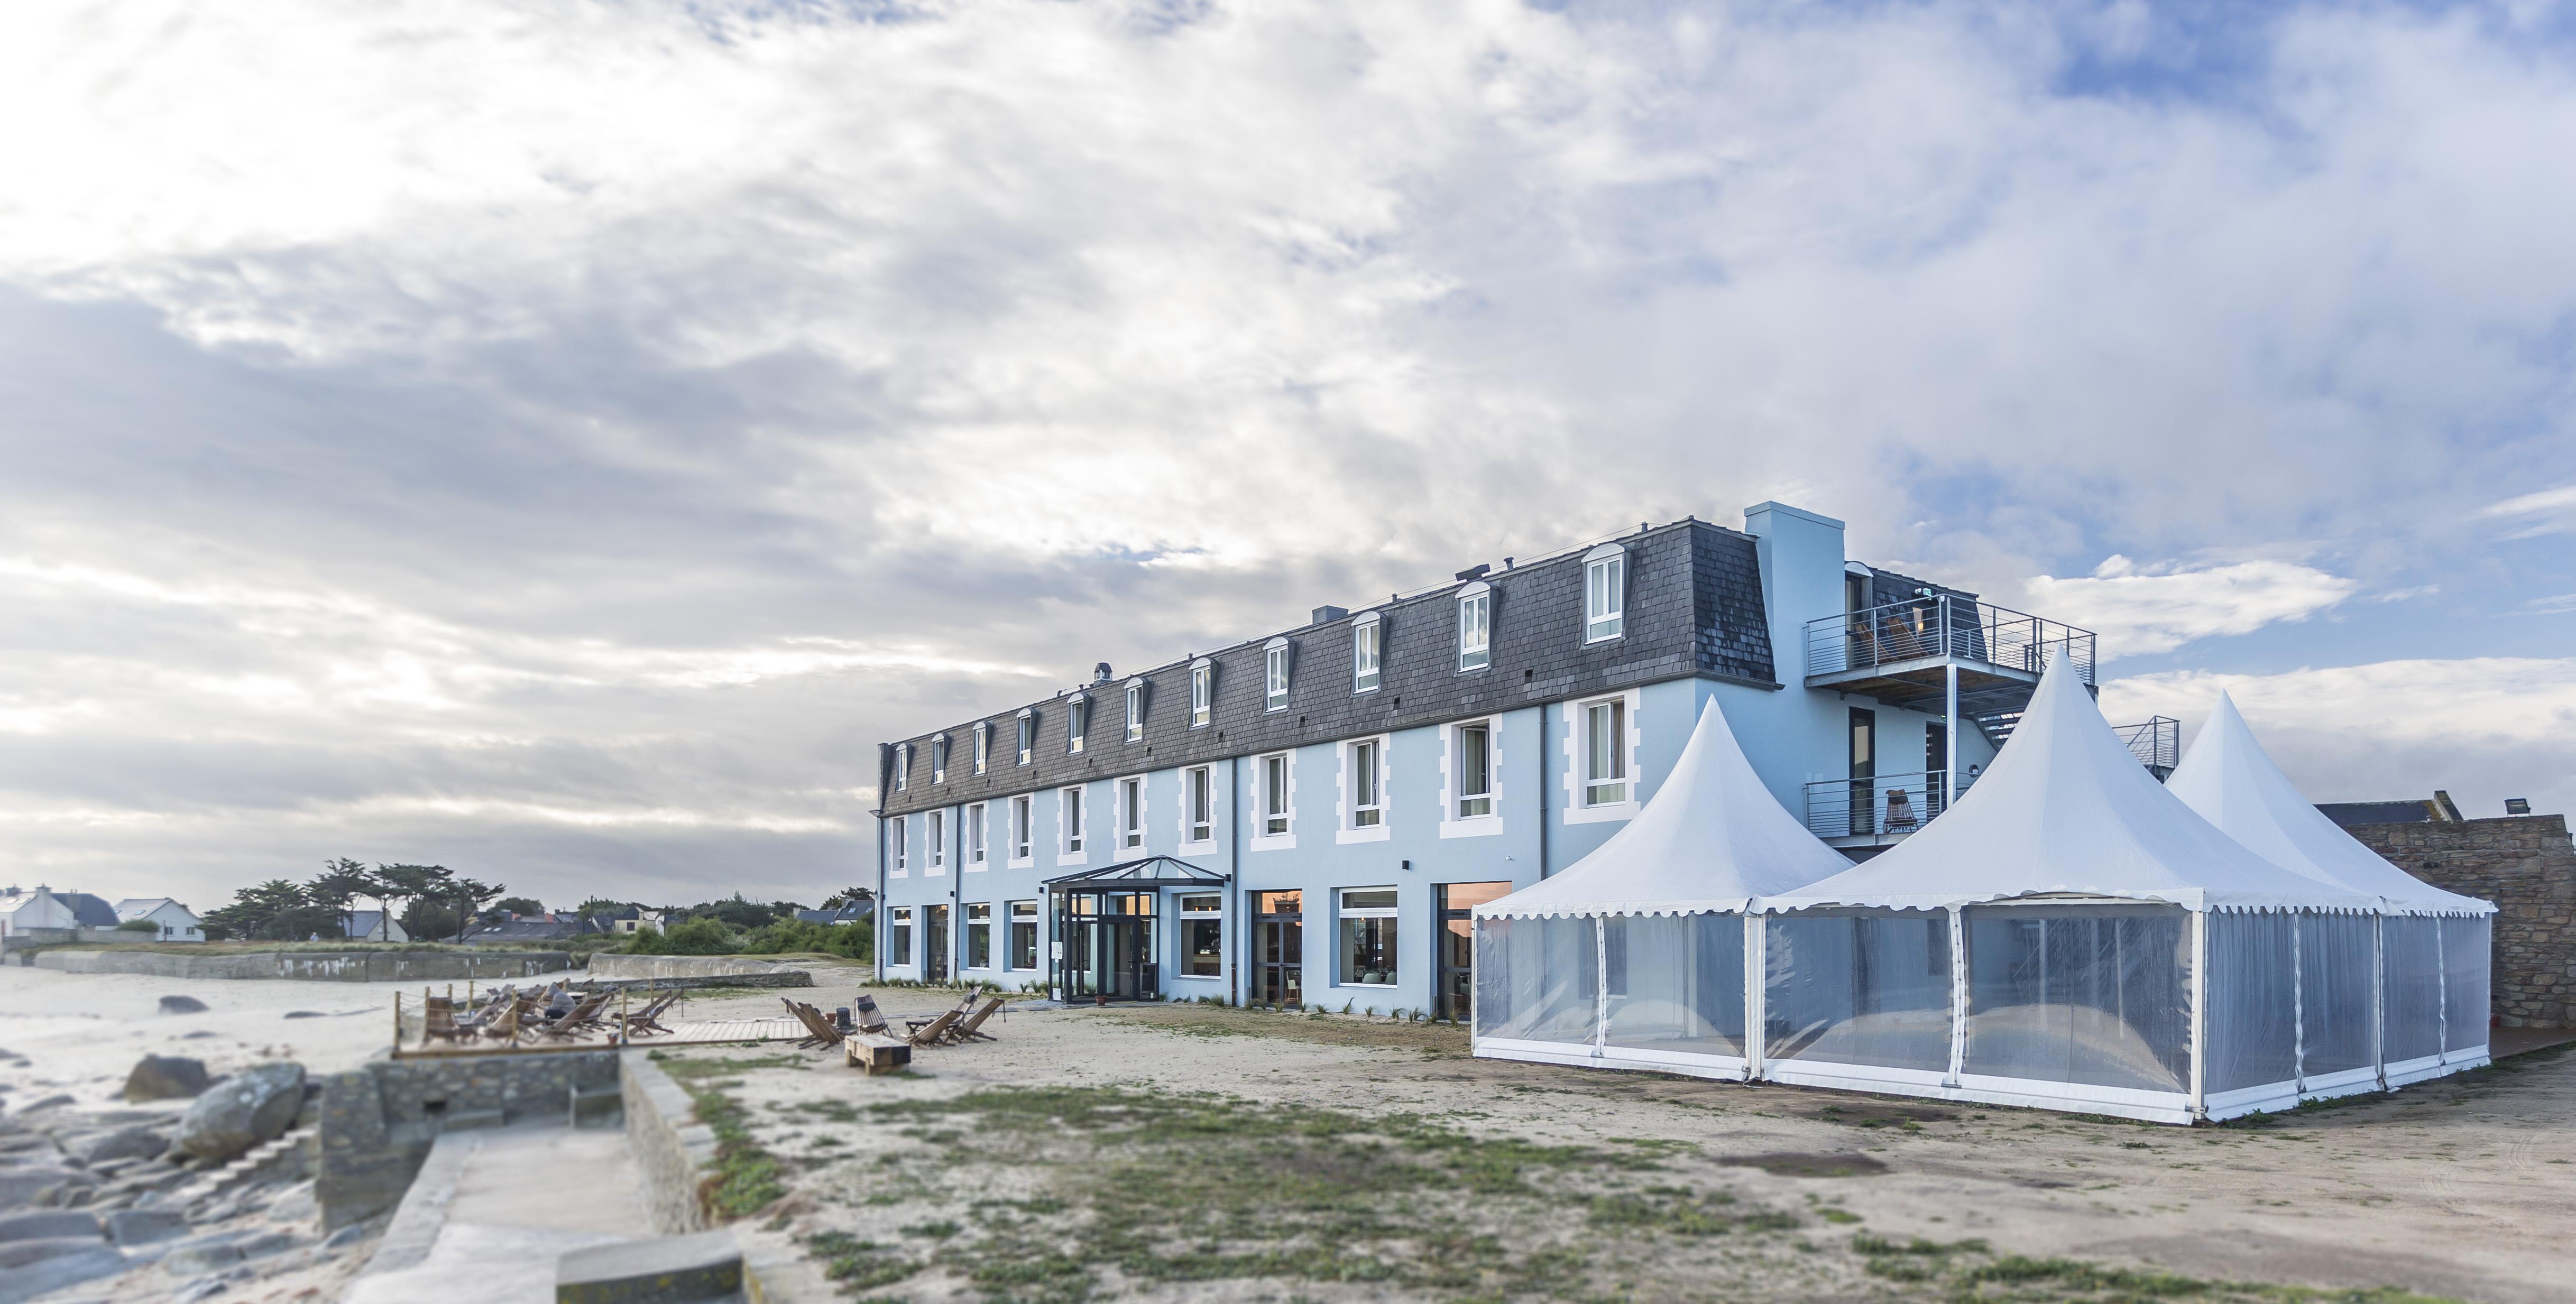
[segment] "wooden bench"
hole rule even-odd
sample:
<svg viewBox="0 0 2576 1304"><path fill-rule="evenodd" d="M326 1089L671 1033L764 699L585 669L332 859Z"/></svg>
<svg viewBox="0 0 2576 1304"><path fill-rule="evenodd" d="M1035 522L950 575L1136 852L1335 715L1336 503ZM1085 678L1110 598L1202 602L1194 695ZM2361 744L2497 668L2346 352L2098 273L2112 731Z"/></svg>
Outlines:
<svg viewBox="0 0 2576 1304"><path fill-rule="evenodd" d="M861 1032L849 1035L843 1040L846 1062L849 1067L864 1069L870 1075L881 1075L907 1068L911 1062L913 1046L907 1040L882 1034Z"/></svg>

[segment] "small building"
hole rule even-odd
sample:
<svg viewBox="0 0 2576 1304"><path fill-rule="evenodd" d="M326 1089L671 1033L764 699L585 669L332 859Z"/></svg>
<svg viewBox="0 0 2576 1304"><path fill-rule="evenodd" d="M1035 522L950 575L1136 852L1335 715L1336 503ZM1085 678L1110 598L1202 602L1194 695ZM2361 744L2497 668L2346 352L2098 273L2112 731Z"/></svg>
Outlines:
<svg viewBox="0 0 2576 1304"><path fill-rule="evenodd" d="M802 909L794 912L795 918L804 922L830 926L865 922L872 917L874 901L859 901L828 909Z"/></svg>
<svg viewBox="0 0 2576 1304"><path fill-rule="evenodd" d="M128 898L117 903L115 910L121 926L144 920L156 925L155 940L166 942L201 942L205 940L200 920L187 907L171 898Z"/></svg>
<svg viewBox="0 0 2576 1304"><path fill-rule="evenodd" d="M30 893L13 888L0 895L0 935L42 930L115 929L121 921L114 906L92 894L73 892L56 892L41 884Z"/></svg>
<svg viewBox="0 0 2576 1304"><path fill-rule="evenodd" d="M345 936L351 939L381 941L391 943L406 943L413 940L400 922L385 911L350 911L344 917Z"/></svg>
<svg viewBox="0 0 2576 1304"><path fill-rule="evenodd" d="M630 937L644 927L662 928L665 916L661 911L645 909L630 903L612 912L595 913L588 918L597 931Z"/></svg>

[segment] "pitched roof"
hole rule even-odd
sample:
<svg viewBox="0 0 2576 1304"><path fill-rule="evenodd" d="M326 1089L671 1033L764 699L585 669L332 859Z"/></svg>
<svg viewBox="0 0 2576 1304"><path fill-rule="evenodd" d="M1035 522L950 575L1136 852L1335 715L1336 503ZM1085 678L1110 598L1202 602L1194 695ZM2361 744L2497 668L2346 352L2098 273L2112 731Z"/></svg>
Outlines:
<svg viewBox="0 0 2576 1304"><path fill-rule="evenodd" d="M2309 802L2259 745L2229 696L2222 692L2215 709L2166 785L2170 792L2232 837L2276 865L2317 882L2382 899L2392 909L2411 913L2492 914L2493 904L2428 886L2362 845Z"/></svg>
<svg viewBox="0 0 2576 1304"><path fill-rule="evenodd" d="M1982 779L1947 812L1900 844L1854 869L1763 903L1781 909L1828 905L1939 908L2037 895L2058 894L2165 901L2194 910L2308 908L2377 910L2378 898L2296 875L2269 862L2217 828L2154 779L2106 724L2069 657L2057 657L2044 675L2027 712Z"/></svg>
<svg viewBox="0 0 2576 1304"><path fill-rule="evenodd" d="M113 928L122 921L115 907L104 899L93 894L72 892L54 892L54 897L72 910L81 927Z"/></svg>
<svg viewBox="0 0 2576 1304"><path fill-rule="evenodd" d="M1800 888L1849 867L1850 861L1818 840L1781 806L1754 772L1716 701L1710 700L1665 782L1637 815L1592 854L1539 883L1475 908L1478 917L1653 914L1743 910L1749 898Z"/></svg>

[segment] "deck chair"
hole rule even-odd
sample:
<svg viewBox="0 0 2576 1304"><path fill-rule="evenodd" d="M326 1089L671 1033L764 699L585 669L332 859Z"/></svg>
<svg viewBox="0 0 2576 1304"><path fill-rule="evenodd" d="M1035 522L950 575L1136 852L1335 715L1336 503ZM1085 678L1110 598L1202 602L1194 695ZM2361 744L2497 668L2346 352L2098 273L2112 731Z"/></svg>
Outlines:
<svg viewBox="0 0 2576 1304"><path fill-rule="evenodd" d="M978 1000L978 993L969 992L961 1001L958 1006L942 1015L928 1018L906 1020L908 1030L917 1037L925 1027L935 1022L953 1023L972 1013Z"/></svg>
<svg viewBox="0 0 2576 1304"><path fill-rule="evenodd" d="M661 1018L680 998L678 992L674 991L658 996L640 1010L631 1010L617 1015L624 1036L630 1038L640 1035L668 1035L673 1031L661 1022Z"/></svg>
<svg viewBox="0 0 2576 1304"><path fill-rule="evenodd" d="M510 998L501 1013L488 1019L481 1030L483 1036L516 1043L529 1034L525 1026L535 1002L534 996Z"/></svg>
<svg viewBox="0 0 2576 1304"><path fill-rule="evenodd" d="M843 1035L819 1009L813 1005L791 1001L785 1002L789 1010L807 1029L808 1035L797 1043L799 1049L829 1048L838 1045L844 1040Z"/></svg>
<svg viewBox="0 0 2576 1304"><path fill-rule="evenodd" d="M981 1033L978 1029L992 1014L1000 1009L1004 1003L1001 997L987 997L975 1012L952 1026L947 1035L947 1040L955 1044L962 1044L971 1040L994 1040L993 1035Z"/></svg>
<svg viewBox="0 0 2576 1304"><path fill-rule="evenodd" d="M856 1030L861 1033L887 1034L891 1031L887 1020L871 996L861 992L855 997L852 1008L853 1018Z"/></svg>
<svg viewBox="0 0 2576 1304"><path fill-rule="evenodd" d="M961 1011L952 1008L927 1022L916 1025L912 1034L906 1039L912 1047L925 1047L940 1044L946 1037L951 1028L961 1020Z"/></svg>
<svg viewBox="0 0 2576 1304"><path fill-rule="evenodd" d="M1907 791L1901 788L1888 790L1885 828L1890 832L1910 831L1918 826L1919 821Z"/></svg>
<svg viewBox="0 0 2576 1304"><path fill-rule="evenodd" d="M474 1029L460 1027L453 1002L447 997L431 996L424 1000L424 1041L439 1040L453 1042L474 1036Z"/></svg>
<svg viewBox="0 0 2576 1304"><path fill-rule="evenodd" d="M540 1034L552 1038L563 1039L581 1035L596 1021L599 1010L608 1002L609 993L599 992L583 997L564 1013L534 1030Z"/></svg>

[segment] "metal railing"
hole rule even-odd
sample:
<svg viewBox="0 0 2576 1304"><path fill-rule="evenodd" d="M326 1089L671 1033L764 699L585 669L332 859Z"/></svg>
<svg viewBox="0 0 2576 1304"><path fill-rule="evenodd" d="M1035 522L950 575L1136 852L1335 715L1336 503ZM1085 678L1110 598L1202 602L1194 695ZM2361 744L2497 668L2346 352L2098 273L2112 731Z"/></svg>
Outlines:
<svg viewBox="0 0 2576 1304"><path fill-rule="evenodd" d="M2161 780L2169 775L2179 762L2179 720L2167 717L2156 716L2138 724L2112 727L2141 763Z"/></svg>
<svg viewBox="0 0 2576 1304"><path fill-rule="evenodd" d="M1861 779L1815 781L1805 785L1805 823L1818 838L1907 834L1916 830L1946 810L1941 772L1922 772ZM1963 794L1974 781L1974 774L1961 773L1956 789Z"/></svg>
<svg viewBox="0 0 2576 1304"><path fill-rule="evenodd" d="M2091 631L1955 595L1937 594L1812 620L1805 627L1807 674L1831 674L1930 659L1959 659L2038 674L2060 655L2072 655L2085 682L2094 683L2095 636Z"/></svg>

